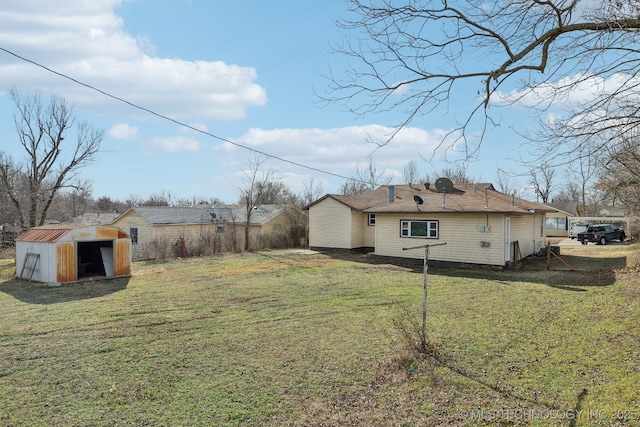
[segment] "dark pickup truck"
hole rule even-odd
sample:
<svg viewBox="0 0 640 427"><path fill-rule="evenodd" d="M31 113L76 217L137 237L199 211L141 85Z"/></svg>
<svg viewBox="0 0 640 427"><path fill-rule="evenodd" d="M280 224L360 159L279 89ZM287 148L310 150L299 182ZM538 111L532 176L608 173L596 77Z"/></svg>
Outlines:
<svg viewBox="0 0 640 427"><path fill-rule="evenodd" d="M590 225L585 232L578 234L577 238L584 246L589 242L595 242L604 245L608 242L613 240L624 241L625 237L625 231L611 224L598 224L596 225Z"/></svg>

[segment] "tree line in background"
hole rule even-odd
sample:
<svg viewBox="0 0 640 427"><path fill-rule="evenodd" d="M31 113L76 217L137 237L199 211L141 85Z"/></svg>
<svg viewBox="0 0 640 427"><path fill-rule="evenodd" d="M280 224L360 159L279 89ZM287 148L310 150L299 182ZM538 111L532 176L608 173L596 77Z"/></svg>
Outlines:
<svg viewBox="0 0 640 427"><path fill-rule="evenodd" d="M524 199L533 200L546 204L553 203L575 203L582 216L599 216L603 209L615 209L624 211L627 215L636 215L640 214L640 144L629 141L613 150L602 151L597 156L580 158L563 169L550 166L547 162L535 167L523 167L523 171L515 172L497 171L492 183L498 191ZM355 195L371 191L382 185L389 185L399 180L392 173L382 170L371 160L365 165L358 165L352 172L352 178L345 180L340 188L340 194ZM461 164L450 165L432 173L421 172L418 163L412 159L403 168L400 180L402 184L435 182L439 177L445 177L458 184L480 182L478 178L469 175L465 166Z"/></svg>
<svg viewBox="0 0 640 427"><path fill-rule="evenodd" d="M167 190L144 198L132 195L122 201L105 196L93 199L90 180L80 178L79 170L97 158L104 133L85 122L77 122L73 113L73 107L62 98L54 96L46 103L39 94L26 95L14 89L10 93L16 107L14 122L19 142L24 149L24 159L15 159L0 151L0 224L7 224L21 230L44 224L47 219L64 222L88 212L123 212L133 206L153 206L222 205L222 201L214 197L176 198ZM630 214L640 213L640 151L637 137L626 135L614 144L575 143L575 150L592 150L580 154L559 174L560 168L545 162L517 173L497 172L494 184L499 191L525 198L530 194L542 203L559 202L577 202L583 215L597 215L602 208L623 208ZM246 231L257 206L268 204L302 207L323 196L324 188L312 179L306 181L302 194L296 194L278 179L277 170L271 167L264 158L251 157L246 163L237 204L244 206ZM430 182L440 177L446 177L457 183L477 182L462 165L451 165L434 174L421 173L418 163L412 159L404 167L400 178L385 170L380 170L370 157L369 163L355 167L351 178L344 180L338 193L347 195L360 194L401 179L402 183ZM515 179L524 177L527 181L524 186Z"/></svg>
<svg viewBox="0 0 640 427"><path fill-rule="evenodd" d="M225 204L217 197L205 198L201 197L177 198L168 191L162 191L145 198L133 195L124 200L113 199L105 195L96 199L92 195L92 181L80 178L80 169L97 159L105 131L97 129L85 122L77 122L72 106L63 98L54 95L47 101L38 93L29 95L12 88L9 95L17 108L13 116L18 142L23 147L24 157L17 160L0 150L0 225L20 230L42 225L49 220L65 222L89 212L123 212L134 206L167 206L220 205ZM238 203L246 208L243 220L248 225L257 206L268 204L292 206L301 208L322 194L323 188L313 179L307 180L302 194L296 194L278 179L277 171L269 166L263 158L251 157L247 162L239 192Z"/></svg>

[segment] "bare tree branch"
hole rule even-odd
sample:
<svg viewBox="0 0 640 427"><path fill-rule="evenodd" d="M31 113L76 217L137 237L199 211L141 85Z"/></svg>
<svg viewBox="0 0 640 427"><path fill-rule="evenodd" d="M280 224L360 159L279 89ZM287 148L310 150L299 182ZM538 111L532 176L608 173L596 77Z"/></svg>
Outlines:
<svg viewBox="0 0 640 427"><path fill-rule="evenodd" d="M19 217L22 229L44 224L49 209L57 193L62 189L69 186L76 177L78 170L94 160L104 136L104 131L92 128L88 123L81 123L76 126L72 107L62 98L53 96L47 105L42 100L40 94L26 95L13 88L9 93L16 107L14 122L19 141L27 154L23 163L16 163L7 156L3 156L0 169L3 191L7 193L10 199L20 213ZM76 142L72 143L65 140L71 130L75 128ZM20 186L20 182L26 183L26 191Z"/></svg>
<svg viewBox="0 0 640 427"><path fill-rule="evenodd" d="M560 101L564 102L594 78L609 79L617 76L619 84L596 91L588 101L575 104L566 116L557 120L541 142L541 152L562 150L567 137L591 135L595 132L623 133L640 123L638 111L640 103L640 55L640 1L604 0L589 8L590 3L583 0L500 0L493 2L474 0L407 1L403 6L392 0L347 0L350 16L337 23L347 34L343 43L334 47L335 52L345 55L351 62L343 74L329 73L330 87L319 99L331 103L343 103L353 113L360 115L396 110L404 114L395 126L398 131L416 119L434 112L450 113L450 103L456 103L459 95L468 92L470 84L477 89L477 103L466 106L456 128L450 132L460 135L451 145L463 143L469 159L476 156L487 126L496 124L490 116L490 106L508 106L528 101L527 106L543 110ZM472 133L482 132L478 141L473 142ZM396 133L378 144L390 143Z"/></svg>

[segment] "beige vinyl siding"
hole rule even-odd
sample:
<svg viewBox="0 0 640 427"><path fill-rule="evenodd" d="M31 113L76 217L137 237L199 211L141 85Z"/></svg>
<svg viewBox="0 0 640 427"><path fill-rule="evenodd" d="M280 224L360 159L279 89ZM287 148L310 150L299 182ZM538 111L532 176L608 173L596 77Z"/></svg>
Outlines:
<svg viewBox="0 0 640 427"><path fill-rule="evenodd" d="M534 214L536 215L517 216L511 217L511 241L517 241L520 249L520 253L523 258L539 251L544 245L544 224L545 218L544 214ZM542 227L542 235L541 232L541 225Z"/></svg>
<svg viewBox="0 0 640 427"><path fill-rule="evenodd" d="M352 212L349 207L331 198L326 198L309 208L309 246L314 247L318 247L348 249L352 248Z"/></svg>
<svg viewBox="0 0 640 427"><path fill-rule="evenodd" d="M155 252L153 247L150 247L150 243L153 239L153 229L147 221L134 212L130 211L116 220L113 225L118 227L128 234L130 233L130 228L138 228L138 244L131 244L132 258L134 260L149 259L155 258Z"/></svg>
<svg viewBox="0 0 640 427"><path fill-rule="evenodd" d="M376 245L375 254L382 256L400 257L421 259L424 255L424 250L418 249L403 251L402 247L408 247L447 242L446 245L433 248L430 252L430 259L442 261L494 265L504 265L504 215L500 214L483 215L479 214L453 214L441 215L419 214L386 214L377 216L376 227ZM400 238L400 220L438 220L439 239L412 238ZM480 232L480 226L490 225L490 232ZM481 246L481 241L489 242L491 246L485 247Z"/></svg>
<svg viewBox="0 0 640 427"><path fill-rule="evenodd" d="M363 247L375 247L375 225L372 226L368 225L368 214L362 214L363 226L364 232Z"/></svg>
<svg viewBox="0 0 640 427"><path fill-rule="evenodd" d="M351 212L351 238L350 249L359 248L364 247L365 233L365 228L366 226L363 217L366 217L366 215L359 211L353 210Z"/></svg>

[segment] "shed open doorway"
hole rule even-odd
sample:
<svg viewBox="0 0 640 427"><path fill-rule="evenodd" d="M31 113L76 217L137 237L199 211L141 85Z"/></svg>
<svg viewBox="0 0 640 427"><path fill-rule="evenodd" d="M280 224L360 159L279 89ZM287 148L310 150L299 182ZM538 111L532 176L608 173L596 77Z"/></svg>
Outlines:
<svg viewBox="0 0 640 427"><path fill-rule="evenodd" d="M77 257L78 279L93 277L98 277L113 276L113 241L89 241L85 242L77 242Z"/></svg>

